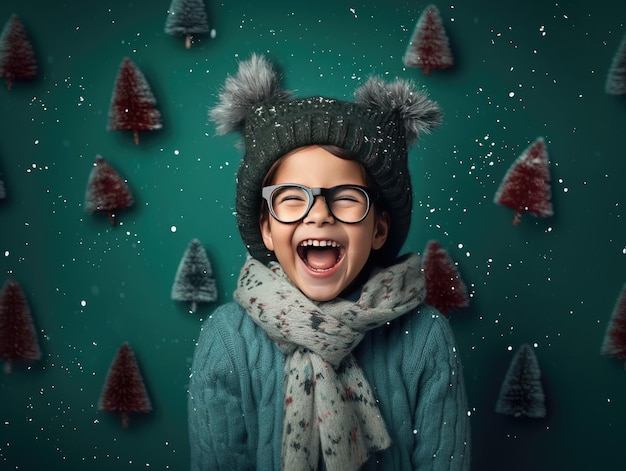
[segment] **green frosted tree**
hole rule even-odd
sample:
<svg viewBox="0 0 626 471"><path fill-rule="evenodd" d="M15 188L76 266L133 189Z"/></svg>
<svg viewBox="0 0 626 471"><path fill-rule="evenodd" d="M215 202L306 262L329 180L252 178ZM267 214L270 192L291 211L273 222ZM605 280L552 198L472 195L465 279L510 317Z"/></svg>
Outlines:
<svg viewBox="0 0 626 471"><path fill-rule="evenodd" d="M538 360L531 346L524 343L517 351L512 359L502 385L496 407L497 413L518 417L525 416L531 418L542 418L546 416L545 396L541 382L541 375Z"/></svg>
<svg viewBox="0 0 626 471"><path fill-rule="evenodd" d="M207 303L214 302L218 296L217 288L210 261L204 248L198 239L193 239L189 244L179 264L174 283L172 287L171 298L176 301L191 302L190 312L195 312L197 308L197 303L202 302Z"/></svg>
<svg viewBox="0 0 626 471"><path fill-rule="evenodd" d="M625 34L613 58L608 74L605 87L606 93L614 95L626 95L626 36Z"/></svg>
<svg viewBox="0 0 626 471"><path fill-rule="evenodd" d="M172 35L178 35L185 36L185 46L187 49L191 48L193 35L200 34L206 34L210 30L205 7L203 0L172 0L168 13L165 26L165 33Z"/></svg>

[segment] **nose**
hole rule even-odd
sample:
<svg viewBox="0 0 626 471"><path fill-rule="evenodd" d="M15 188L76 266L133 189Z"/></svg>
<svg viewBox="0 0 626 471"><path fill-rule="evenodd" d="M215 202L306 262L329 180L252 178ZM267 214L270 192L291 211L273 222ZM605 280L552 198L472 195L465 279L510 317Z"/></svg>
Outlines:
<svg viewBox="0 0 626 471"><path fill-rule="evenodd" d="M322 195L320 195L315 197L314 203L309 212L306 216L303 221L304 223L321 225L334 223L334 218L330 211L325 199Z"/></svg>

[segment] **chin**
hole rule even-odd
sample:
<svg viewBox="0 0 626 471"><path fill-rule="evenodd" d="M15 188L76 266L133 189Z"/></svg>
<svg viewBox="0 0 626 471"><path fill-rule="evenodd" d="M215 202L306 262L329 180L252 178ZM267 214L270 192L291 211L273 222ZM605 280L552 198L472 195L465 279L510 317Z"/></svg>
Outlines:
<svg viewBox="0 0 626 471"><path fill-rule="evenodd" d="M339 293L334 291L330 292L326 290L318 290L312 289L314 290L301 290L305 296L313 301L318 302L325 302L330 301L338 297Z"/></svg>

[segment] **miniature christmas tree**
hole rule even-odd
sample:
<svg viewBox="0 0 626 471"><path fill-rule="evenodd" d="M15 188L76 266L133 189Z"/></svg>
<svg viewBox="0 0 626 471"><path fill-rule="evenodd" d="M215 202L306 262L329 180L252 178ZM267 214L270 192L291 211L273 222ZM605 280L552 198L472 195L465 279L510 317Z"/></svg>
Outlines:
<svg viewBox="0 0 626 471"><path fill-rule="evenodd" d="M425 277L426 293L425 303L434 307L447 316L449 311L454 308L466 307L469 303L466 286L461 278L460 274L448 252L441 246L439 242L434 240L428 242L426 249L423 256L422 269Z"/></svg>
<svg viewBox="0 0 626 471"><path fill-rule="evenodd" d="M99 402L99 411L120 413L122 417L122 428L127 429L129 422L129 414L138 412L143 413L151 413L152 407L136 359L135 355L128 343L124 343L117 352L110 366Z"/></svg>
<svg viewBox="0 0 626 471"><path fill-rule="evenodd" d="M205 250L201 243L198 239L193 239L189 244L179 264L171 294L171 298L176 301L191 302L191 313L196 311L198 302L212 302L216 300L218 295L216 284L209 259Z"/></svg>
<svg viewBox="0 0 626 471"><path fill-rule="evenodd" d="M112 226L116 225L115 212L116 210L132 206L134 202L133 196L126 182L122 179L118 173L102 156L98 155L96 159L88 180L85 196L85 209L89 214L97 211L108 213L109 220Z"/></svg>
<svg viewBox="0 0 626 471"><path fill-rule="evenodd" d="M518 350L511 361L509 368L502 384L496 407L497 413L519 417L523 415L530 418L542 418L546 416L545 396L540 379L541 375L538 361L531 346L525 343Z"/></svg>
<svg viewBox="0 0 626 471"><path fill-rule="evenodd" d="M14 280L8 280L0 293L0 358L6 359L5 370L8 375L12 372L12 365L14 361L38 361L42 357L29 307L22 289L18 282Z"/></svg>
<svg viewBox="0 0 626 471"><path fill-rule="evenodd" d="M533 144L526 149L512 164L502 181L494 197L494 203L509 207L515 211L513 225L517 225L520 220L522 213L528 212L534 215L542 217L548 217L553 215L553 210L551 199L549 163L547 150L543 138L539 137Z"/></svg>
<svg viewBox="0 0 626 471"><path fill-rule="evenodd" d="M607 94L618 95L626 95L626 34L622 39L617 51L614 56L612 62L607 78L605 89Z"/></svg>
<svg viewBox="0 0 626 471"><path fill-rule="evenodd" d="M404 65L408 67L415 67L422 68L424 75L428 75L431 70L450 68L453 64L453 57L449 45L449 41L438 8L434 5L430 5L425 8L417 22L413 33L403 58Z"/></svg>
<svg viewBox="0 0 626 471"><path fill-rule="evenodd" d="M607 327L601 351L603 355L614 357L619 359L626 360L626 284L622 290L620 295L617 300L610 320Z"/></svg>
<svg viewBox="0 0 626 471"><path fill-rule="evenodd" d="M156 108L156 101L143 74L129 58L125 58L119 68L110 107L108 130L125 130L132 131L135 143L139 143L139 132L155 130L162 128L160 112Z"/></svg>
<svg viewBox="0 0 626 471"><path fill-rule="evenodd" d="M185 48L190 49L194 34L205 34L209 32L209 27L208 20L203 0L172 0L169 10L165 26L165 33L172 35L185 35Z"/></svg>
<svg viewBox="0 0 626 471"><path fill-rule="evenodd" d="M31 79L37 76L37 63L32 46L28 38L23 24L17 15L12 15L6 24L0 37L0 77L6 78L7 89L11 90L14 79Z"/></svg>

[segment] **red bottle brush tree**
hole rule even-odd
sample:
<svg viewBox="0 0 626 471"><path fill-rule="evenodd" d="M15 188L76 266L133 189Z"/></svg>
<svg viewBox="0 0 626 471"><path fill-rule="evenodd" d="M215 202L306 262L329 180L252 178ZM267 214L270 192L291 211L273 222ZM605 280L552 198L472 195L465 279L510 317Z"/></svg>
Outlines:
<svg viewBox="0 0 626 471"><path fill-rule="evenodd" d="M548 217L553 215L553 209L551 198L549 162L547 150L543 138L539 137L515 160L505 175L494 197L494 203L511 208L515 211L513 225L517 225L520 221L522 214L527 212L540 217Z"/></svg>
<svg viewBox="0 0 626 471"><path fill-rule="evenodd" d="M109 114L108 130L121 130L132 131L135 143L139 145L139 132L156 130L162 127L160 113L156 107L156 101L148 84L143 74L129 58L125 58L119 68L112 97Z"/></svg>
<svg viewBox="0 0 626 471"><path fill-rule="evenodd" d="M518 417L525 416L531 418L544 418L546 414L545 396L541 382L541 374L537 358L531 346L525 343L517 351L512 359L502 385L496 405L496 412L502 414Z"/></svg>
<svg viewBox="0 0 626 471"><path fill-rule="evenodd" d="M620 295L617 300L605 334L601 352L604 355L617 358L622 360L626 360L626 284L622 290ZM626 369L626 361L625 366Z"/></svg>
<svg viewBox="0 0 626 471"><path fill-rule="evenodd" d="M454 62L451 50L449 44L449 40L443 24L439 10L435 5L430 5L425 8L417 22L403 58L404 65L408 67L413 67L422 68L424 75L428 75L431 70L440 69L446 69L452 66Z"/></svg>
<svg viewBox="0 0 626 471"><path fill-rule="evenodd" d="M443 314L447 316L450 310L456 308L467 307L469 303L466 286L462 279L458 270L448 252L441 246L439 242L434 240L428 242L423 256L422 269L425 278L426 294L425 303L436 308Z"/></svg>
<svg viewBox="0 0 626 471"><path fill-rule="evenodd" d="M23 24L17 15L12 15L6 24L0 36L0 77L5 78L8 90L12 88L14 80L19 79L31 79L37 77L38 67L32 46L27 35Z"/></svg>
<svg viewBox="0 0 626 471"><path fill-rule="evenodd" d="M178 35L185 36L185 48L191 49L192 40L194 35L205 34L210 30L204 2L203 0L172 0L168 13L165 26L165 33L172 35Z"/></svg>
<svg viewBox="0 0 626 471"><path fill-rule="evenodd" d="M626 96L626 34L622 39L622 40L613 58L611 66L608 73L605 89L607 94Z"/></svg>
<svg viewBox="0 0 626 471"><path fill-rule="evenodd" d="M118 350L110 366L101 395L99 402L99 410L106 412L119 413L122 419L122 428L126 429L129 424L129 417L131 413L149 413L152 409L151 402L147 393L144 382L137 363L135 355L128 343L124 343Z"/></svg>
<svg viewBox="0 0 626 471"><path fill-rule="evenodd" d="M9 375L12 371L13 361L38 361L42 357L29 307L22 289L18 282L14 280L8 280L0 293L0 358L6 359L5 370Z"/></svg>
<svg viewBox="0 0 626 471"><path fill-rule="evenodd" d="M115 227L116 221L116 211L133 205L134 201L131 191L127 184L118 173L102 156L98 155L89 176L85 196L85 209L87 213L102 212L107 212L111 225Z"/></svg>
<svg viewBox="0 0 626 471"><path fill-rule="evenodd" d="M212 302L216 300L218 296L217 288L210 261L204 248L198 239L193 239L189 244L179 264L174 283L172 287L171 298L176 301L191 302L190 312L196 312L198 302Z"/></svg>

